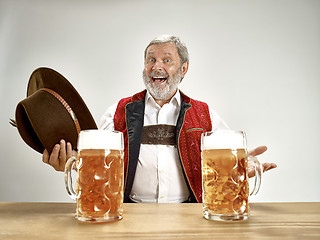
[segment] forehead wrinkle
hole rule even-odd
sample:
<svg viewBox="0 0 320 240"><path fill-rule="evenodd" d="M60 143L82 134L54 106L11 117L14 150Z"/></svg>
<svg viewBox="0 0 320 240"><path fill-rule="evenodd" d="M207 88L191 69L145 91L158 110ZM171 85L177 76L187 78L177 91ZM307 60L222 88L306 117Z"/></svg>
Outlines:
<svg viewBox="0 0 320 240"><path fill-rule="evenodd" d="M168 56L170 56L174 55L170 52L163 52L165 53L161 53L161 55ZM150 53L148 50L147 55L154 55L154 51L150 51Z"/></svg>

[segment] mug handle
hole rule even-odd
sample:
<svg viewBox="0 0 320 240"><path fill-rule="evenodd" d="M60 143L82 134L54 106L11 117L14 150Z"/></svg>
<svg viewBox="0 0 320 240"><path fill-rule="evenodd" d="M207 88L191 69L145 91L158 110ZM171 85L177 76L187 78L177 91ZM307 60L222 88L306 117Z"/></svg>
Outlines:
<svg viewBox="0 0 320 240"><path fill-rule="evenodd" d="M65 185L67 192L72 199L75 200L77 199L77 195L72 186L72 179L71 172L73 168L74 170L73 166L76 162L76 157L72 156L74 157L69 158L65 166L64 177L65 181Z"/></svg>
<svg viewBox="0 0 320 240"><path fill-rule="evenodd" d="M262 166L258 160L258 158L250 155L248 157L248 162L251 161L252 161L255 169L255 178L253 190L250 192L249 196L255 195L257 194L259 190L261 185L262 175Z"/></svg>

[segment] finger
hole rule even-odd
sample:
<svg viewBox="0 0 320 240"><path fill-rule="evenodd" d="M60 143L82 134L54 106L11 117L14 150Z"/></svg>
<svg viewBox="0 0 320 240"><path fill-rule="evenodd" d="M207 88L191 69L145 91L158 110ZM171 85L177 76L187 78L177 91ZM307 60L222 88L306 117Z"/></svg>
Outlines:
<svg viewBox="0 0 320 240"><path fill-rule="evenodd" d="M264 163L262 164L263 168L263 172L264 172L268 171L277 167L278 166L274 163Z"/></svg>
<svg viewBox="0 0 320 240"><path fill-rule="evenodd" d="M67 159L71 158L73 155L72 145L69 141L67 144Z"/></svg>
<svg viewBox="0 0 320 240"><path fill-rule="evenodd" d="M61 148L59 144L56 144L53 149L51 155L50 155L48 163L53 167L54 167L55 170L58 170L59 168L59 154L60 148Z"/></svg>
<svg viewBox="0 0 320 240"><path fill-rule="evenodd" d="M60 151L59 158L60 162L59 163L60 165L66 162L67 155L66 150L66 144L65 140L62 139L60 142Z"/></svg>
<svg viewBox="0 0 320 240"><path fill-rule="evenodd" d="M47 164L49 164L49 159L50 155L48 151L45 149L42 156L42 161Z"/></svg>
<svg viewBox="0 0 320 240"><path fill-rule="evenodd" d="M260 146L248 152L248 154L252 156L256 156L261 154L264 153L267 149L267 147L265 146Z"/></svg>
<svg viewBox="0 0 320 240"><path fill-rule="evenodd" d="M61 147L59 159L59 171L64 171L65 166L67 161L72 155L72 147L70 143L68 141L67 145L64 140L61 140L61 142L60 147Z"/></svg>

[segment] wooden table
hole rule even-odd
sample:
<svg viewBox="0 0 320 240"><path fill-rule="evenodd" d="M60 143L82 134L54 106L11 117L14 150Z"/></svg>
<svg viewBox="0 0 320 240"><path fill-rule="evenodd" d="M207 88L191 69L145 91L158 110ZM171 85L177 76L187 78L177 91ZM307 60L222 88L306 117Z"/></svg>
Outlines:
<svg viewBox="0 0 320 240"><path fill-rule="evenodd" d="M75 204L71 203L4 203L0 204L0 240L13 239L57 239L61 240L68 239L126 239L191 239L195 240L202 239L314 239L320 239L320 203L259 203L251 204L251 218L244 222L223 223L206 220L202 216L202 204L124 204L124 218L118 222L100 224L80 223L74 219Z"/></svg>

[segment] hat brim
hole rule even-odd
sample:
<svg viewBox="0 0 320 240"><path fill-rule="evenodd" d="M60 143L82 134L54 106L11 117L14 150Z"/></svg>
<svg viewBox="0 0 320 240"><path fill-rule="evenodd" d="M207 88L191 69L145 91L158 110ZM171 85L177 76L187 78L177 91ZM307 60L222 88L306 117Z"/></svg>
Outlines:
<svg viewBox="0 0 320 240"><path fill-rule="evenodd" d="M85 103L79 94L69 81L60 74L54 70L49 68L38 68L32 73L28 83L27 98L18 103L16 110L16 119L18 131L25 142L35 150L42 154L45 148L51 153L53 147L63 139L71 143L75 150L77 144L78 132L73 118L63 104L53 95L46 91L42 91L43 88L49 89L61 96L72 110L78 120L81 130L92 129L97 129L96 124L90 112Z"/></svg>

